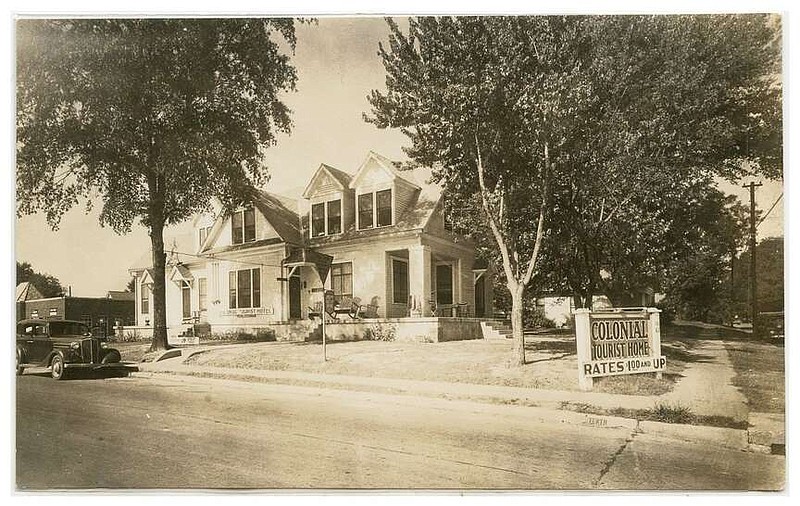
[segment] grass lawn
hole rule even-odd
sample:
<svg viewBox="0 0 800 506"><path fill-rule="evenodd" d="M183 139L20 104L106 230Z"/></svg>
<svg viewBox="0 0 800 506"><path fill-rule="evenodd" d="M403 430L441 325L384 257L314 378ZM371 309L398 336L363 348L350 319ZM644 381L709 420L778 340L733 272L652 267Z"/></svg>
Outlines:
<svg viewBox="0 0 800 506"><path fill-rule="evenodd" d="M284 370L319 373L511 386L557 390L577 390L577 363L574 335L553 333L549 334L530 334L526 336L526 356L528 363L523 367L506 367L511 350L511 340L483 340L430 343L367 341L330 343L327 347L328 361L322 361L322 347L320 343L263 343L232 347L219 347L192 357L189 362L195 365L249 369ZM658 395L669 392L688 362L693 360L691 336L670 337L668 328L663 331L662 352L667 358L667 367L663 380L657 380L654 374L647 374L602 378L596 381L596 391L621 394L642 395Z"/></svg>
<svg viewBox="0 0 800 506"><path fill-rule="evenodd" d="M769 413L783 413L785 409L785 382L784 349L783 345L741 341L726 343L726 347L736 372L733 382L742 392L746 397L751 411Z"/></svg>
<svg viewBox="0 0 800 506"><path fill-rule="evenodd" d="M123 362L141 362L147 351L151 345L150 341L128 342L120 342L111 341L108 346L117 349L120 353Z"/></svg>

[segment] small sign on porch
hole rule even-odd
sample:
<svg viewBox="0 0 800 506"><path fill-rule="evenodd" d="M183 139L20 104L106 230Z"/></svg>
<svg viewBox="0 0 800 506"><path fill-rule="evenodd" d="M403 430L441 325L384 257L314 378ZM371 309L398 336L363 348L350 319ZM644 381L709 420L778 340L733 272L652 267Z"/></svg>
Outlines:
<svg viewBox="0 0 800 506"><path fill-rule="evenodd" d="M594 377L655 372L659 379L666 365L666 359L661 353L659 310L655 308L622 308L593 312L588 309L576 309L575 314L575 326L577 345L579 385L582 390L592 390Z"/></svg>
<svg viewBox="0 0 800 506"><path fill-rule="evenodd" d="M260 307L256 308L247 308L229 309L221 311L221 316L251 317L261 315L273 315L274 311L272 307Z"/></svg>

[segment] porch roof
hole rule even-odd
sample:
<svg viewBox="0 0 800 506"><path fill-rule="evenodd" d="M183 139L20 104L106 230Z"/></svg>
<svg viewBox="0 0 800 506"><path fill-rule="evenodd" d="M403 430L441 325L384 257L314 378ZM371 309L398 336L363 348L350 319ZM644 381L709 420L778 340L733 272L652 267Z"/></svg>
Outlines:
<svg viewBox="0 0 800 506"><path fill-rule="evenodd" d="M323 284L327 277L333 258L332 256L324 254L308 248L292 248L288 256L282 260L283 267L313 267L317 272Z"/></svg>

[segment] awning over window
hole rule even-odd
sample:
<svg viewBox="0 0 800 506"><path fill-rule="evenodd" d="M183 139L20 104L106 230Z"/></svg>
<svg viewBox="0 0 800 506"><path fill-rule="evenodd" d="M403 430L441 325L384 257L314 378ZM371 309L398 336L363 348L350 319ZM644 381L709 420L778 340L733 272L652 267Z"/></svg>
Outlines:
<svg viewBox="0 0 800 506"><path fill-rule="evenodd" d="M323 284L327 278L333 258L332 256L320 253L308 248L293 248L288 255L282 262L283 266L288 268L299 267L313 267L318 274Z"/></svg>
<svg viewBox="0 0 800 506"><path fill-rule="evenodd" d="M170 272L169 279L174 282L180 285L185 282L191 285L194 279L193 275L192 275L190 270L185 266L181 264L176 264Z"/></svg>
<svg viewBox="0 0 800 506"><path fill-rule="evenodd" d="M143 274L142 277L141 284L144 286L149 286L153 284L154 274L152 269L145 269Z"/></svg>

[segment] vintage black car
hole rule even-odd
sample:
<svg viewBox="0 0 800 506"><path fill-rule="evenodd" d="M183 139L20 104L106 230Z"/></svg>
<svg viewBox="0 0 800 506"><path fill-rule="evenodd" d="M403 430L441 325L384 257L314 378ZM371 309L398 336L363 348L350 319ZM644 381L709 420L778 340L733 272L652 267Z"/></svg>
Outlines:
<svg viewBox="0 0 800 506"><path fill-rule="evenodd" d="M105 339L92 336L87 326L82 321L29 319L17 322L16 349L16 374L21 375L26 367L49 367L53 378L59 380L65 378L71 370L86 369L93 370L120 367L121 356L118 350L109 347Z"/></svg>

